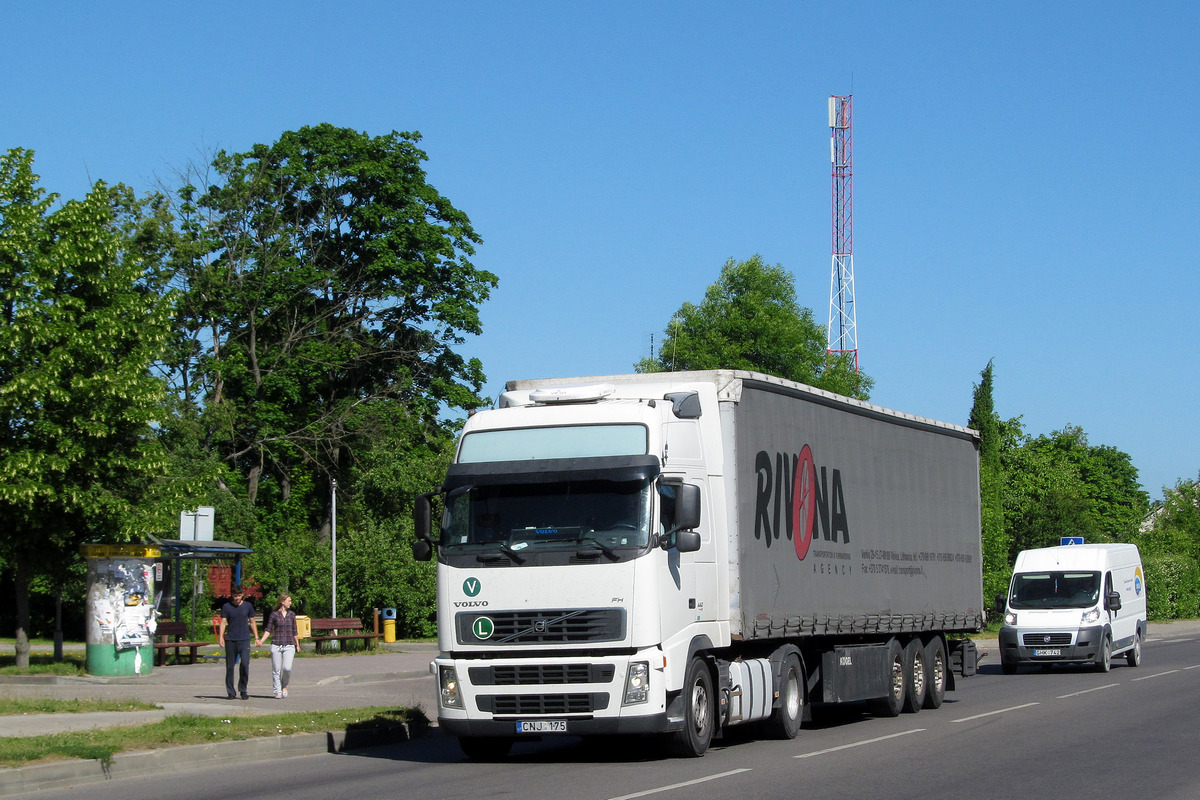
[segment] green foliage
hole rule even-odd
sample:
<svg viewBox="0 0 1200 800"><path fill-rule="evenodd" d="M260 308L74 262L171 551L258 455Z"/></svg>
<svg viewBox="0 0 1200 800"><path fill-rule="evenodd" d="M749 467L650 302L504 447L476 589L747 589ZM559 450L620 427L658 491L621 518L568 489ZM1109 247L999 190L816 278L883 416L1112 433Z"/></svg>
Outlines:
<svg viewBox="0 0 1200 800"><path fill-rule="evenodd" d="M168 461L153 424L164 416L164 384L150 373L169 336L172 299L163 262L170 240L170 217L159 197L137 200L128 188L97 183L82 201L72 200L51 211L55 198L38 185L31 151L16 148L0 156L0 525L0 556L11 564L17 584L18 664L28 661L29 593L31 580L73 560L80 542L96 538L123 540L163 528L162 505L144 500L178 493L179 488L161 480Z"/></svg>
<svg viewBox="0 0 1200 800"><path fill-rule="evenodd" d="M699 305L686 302L674 315L665 332L658 357L643 359L634 366L638 372L732 369L758 371L864 400L868 398L873 379L856 371L848 355L831 358L826 351L825 330L814 320L812 311L797 304L793 276L778 265L768 267L758 254L743 262L729 259Z"/></svg>
<svg viewBox="0 0 1200 800"><path fill-rule="evenodd" d="M1149 618L1155 620L1190 619L1200 615L1200 563L1188 555L1169 553L1143 553L1147 598L1147 610Z"/></svg>
<svg viewBox="0 0 1200 800"><path fill-rule="evenodd" d="M994 410L993 389L993 365L990 361L981 374L981 382L975 388L968 426L980 432L979 457L980 461L981 533L983 557L983 590L985 599L1006 593L1011 569L1009 536L1004 524L1003 485L1004 476L1001 454L1003 439L1001 424Z"/></svg>

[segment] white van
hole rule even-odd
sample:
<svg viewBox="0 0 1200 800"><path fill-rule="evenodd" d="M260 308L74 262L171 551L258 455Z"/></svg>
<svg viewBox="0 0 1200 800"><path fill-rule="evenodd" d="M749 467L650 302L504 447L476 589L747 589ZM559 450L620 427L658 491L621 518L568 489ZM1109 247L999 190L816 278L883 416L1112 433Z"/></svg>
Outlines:
<svg viewBox="0 0 1200 800"><path fill-rule="evenodd" d="M997 596L997 610L1003 609L1004 623L998 636L1003 673L1014 674L1019 664L1040 664L1047 668L1054 663L1091 662L1098 670L1108 672L1112 657L1123 654L1131 667L1141 662L1141 645L1147 630L1146 586L1139 551L1133 544L1085 544L1025 550L1018 555L1007 599Z"/></svg>

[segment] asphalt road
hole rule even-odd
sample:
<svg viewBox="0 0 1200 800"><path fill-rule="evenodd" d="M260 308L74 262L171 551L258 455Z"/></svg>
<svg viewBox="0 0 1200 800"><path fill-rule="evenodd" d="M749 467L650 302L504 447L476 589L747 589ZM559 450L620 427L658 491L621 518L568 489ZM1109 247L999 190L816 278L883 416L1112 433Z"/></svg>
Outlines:
<svg viewBox="0 0 1200 800"><path fill-rule="evenodd" d="M985 661L978 676L960 681L941 709L890 719L871 718L860 705L816 708L815 719L792 741L768 741L736 733L717 743L703 759L666 759L652 740L601 742L571 738L521 743L503 763L467 762L453 739L435 734L419 741L337 755L316 755L221 768L219 772L176 772L157 778L117 779L76 789L38 792L40 799L88 796L89 800L168 794L181 799L251 793L258 799L316 800L341 795L418 799L520 797L524 800L631 800L638 797L670 798L830 798L949 799L1124 795L1168 800L1200 798L1200 713L1200 632L1193 626L1152 632L1141 666L1132 668L1117 660L1108 674L1081 669L1027 670L1004 677L993 657Z"/></svg>

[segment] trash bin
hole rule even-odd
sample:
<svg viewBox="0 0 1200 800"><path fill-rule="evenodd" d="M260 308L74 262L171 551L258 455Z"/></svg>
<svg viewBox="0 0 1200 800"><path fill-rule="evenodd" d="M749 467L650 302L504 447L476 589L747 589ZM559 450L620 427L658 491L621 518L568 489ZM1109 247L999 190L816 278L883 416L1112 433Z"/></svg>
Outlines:
<svg viewBox="0 0 1200 800"><path fill-rule="evenodd" d="M107 676L145 675L151 672L153 664L153 634L155 622L153 611L153 563L161 554L158 548L135 545L108 545L86 544L81 546L81 552L87 559L88 575L86 609L86 669L89 674Z"/></svg>
<svg viewBox="0 0 1200 800"><path fill-rule="evenodd" d="M383 634L384 642L388 643L392 643L396 641L396 622L397 610L394 608L385 608L383 611Z"/></svg>
<svg viewBox="0 0 1200 800"><path fill-rule="evenodd" d="M297 639L304 639L311 638L311 617L306 615L296 615Z"/></svg>

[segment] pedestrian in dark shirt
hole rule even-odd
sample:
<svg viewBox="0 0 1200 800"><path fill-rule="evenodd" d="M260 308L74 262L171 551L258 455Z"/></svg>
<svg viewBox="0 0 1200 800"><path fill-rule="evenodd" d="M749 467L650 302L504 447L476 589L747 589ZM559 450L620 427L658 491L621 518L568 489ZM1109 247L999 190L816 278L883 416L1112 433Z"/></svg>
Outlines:
<svg viewBox="0 0 1200 800"><path fill-rule="evenodd" d="M258 638L257 620L252 604L244 600L243 590L241 586L233 586L231 600L223 605L221 611L221 620L218 635L218 645L225 647L226 661L226 686L228 699L235 699L234 682L234 666L240 662L240 667L237 687L243 701L248 699L249 664L251 643Z"/></svg>
<svg viewBox="0 0 1200 800"><path fill-rule="evenodd" d="M289 594L281 594L277 606L268 619L264 633L257 643L259 647L271 636L273 640L270 645L274 698L279 699L287 697L294 656L298 648L296 614L291 610L292 598Z"/></svg>

